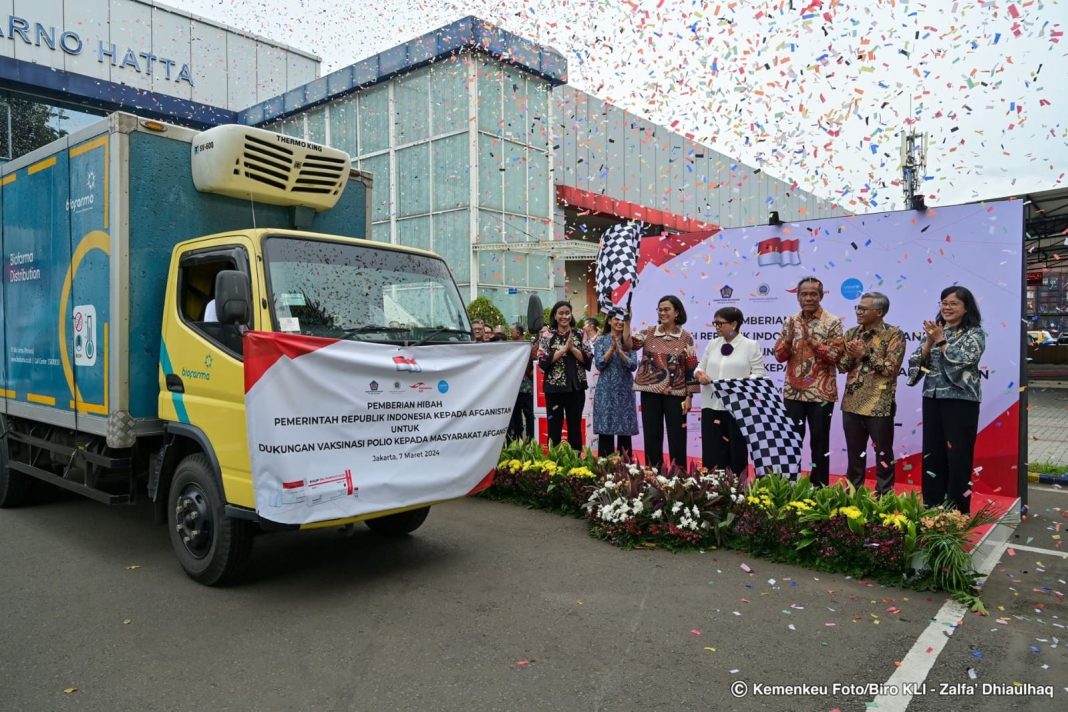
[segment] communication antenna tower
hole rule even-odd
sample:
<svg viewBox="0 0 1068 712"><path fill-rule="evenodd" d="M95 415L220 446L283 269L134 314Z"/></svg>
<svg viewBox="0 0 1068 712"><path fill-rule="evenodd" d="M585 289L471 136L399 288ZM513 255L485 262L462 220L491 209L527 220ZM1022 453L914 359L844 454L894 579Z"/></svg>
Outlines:
<svg viewBox="0 0 1068 712"><path fill-rule="evenodd" d="M903 192L905 205L914 210L921 210L926 209L923 192L920 184L926 172L927 142L927 134L913 130L902 135L901 150L901 166L903 181Z"/></svg>

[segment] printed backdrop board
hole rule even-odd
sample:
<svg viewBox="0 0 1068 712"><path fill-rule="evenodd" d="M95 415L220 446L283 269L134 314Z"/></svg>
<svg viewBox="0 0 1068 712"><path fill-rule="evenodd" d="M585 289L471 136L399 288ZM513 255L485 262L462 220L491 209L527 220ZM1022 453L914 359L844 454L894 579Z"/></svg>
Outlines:
<svg viewBox="0 0 1068 712"><path fill-rule="evenodd" d="M529 346L523 342L439 344L411 348L251 331L245 339L245 384L249 447L258 514L268 520L288 524L303 524L373 513L460 497L488 486L499 455L529 354Z"/></svg>
<svg viewBox="0 0 1068 712"><path fill-rule="evenodd" d="M671 293L680 297L689 315L686 327L695 337L699 357L714 336L713 313L723 306L740 307L746 319L742 332L762 345L769 376L781 387L785 368L774 360L773 349L784 317L800 310L795 296L797 282L806 275L820 278L825 286L824 308L842 318L845 329L857 324L853 309L865 291L880 291L889 297L891 305L885 321L903 328L908 339L905 364L898 382L895 439L898 482L921 484L921 386L906 387L904 372L909 355L923 341L922 320L936 317L941 289L956 284L969 288L977 298L988 340L981 365L983 395L973 481L975 492L1011 496L1018 495L1019 419L1022 326L1021 305L1023 207L1021 201L1001 201L914 211L904 211L721 230L696 241L689 235L643 239L640 284L633 301L634 329L654 324L658 299ZM831 467L833 474L844 474L846 461L840 409L836 407L832 430ZM700 459L700 396L695 397L688 423L688 455ZM839 375L839 396L844 389L845 375ZM803 469L809 469L807 438ZM643 447L640 436L635 441L636 451Z"/></svg>

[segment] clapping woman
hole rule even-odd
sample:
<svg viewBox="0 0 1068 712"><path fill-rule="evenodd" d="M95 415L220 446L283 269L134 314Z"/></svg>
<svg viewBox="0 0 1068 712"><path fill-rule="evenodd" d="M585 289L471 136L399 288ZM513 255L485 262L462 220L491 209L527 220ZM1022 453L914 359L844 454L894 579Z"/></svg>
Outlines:
<svg viewBox="0 0 1068 712"><path fill-rule="evenodd" d="M623 339L624 347L643 350L633 388L640 393L645 464L660 468L663 464L663 440L666 427L671 466L687 468L686 418L691 405L692 393L698 391L698 384L690 378L697 361L693 336L681 326L687 321L685 309L677 296L669 295L659 300L657 310L658 324L631 336L628 319L624 327Z"/></svg>
<svg viewBox="0 0 1068 712"><path fill-rule="evenodd" d="M593 432L598 435L598 454L603 457L618 451L628 455L632 452L632 436L639 433L633 393L633 373L638 366L635 351L623 349L624 319L617 313L606 318L602 331L593 343L594 365L600 373L597 383L593 411Z"/></svg>
<svg viewBox="0 0 1068 712"><path fill-rule="evenodd" d="M985 349L985 333L981 327L981 315L974 296L965 287L953 286L941 291L939 312L934 321L923 321L925 340L909 358L908 384L913 385L923 379L922 419L923 425L922 445L923 463L922 491L924 504L929 507L939 506L947 500L959 511L969 514L974 449L978 428L981 396L979 363Z"/></svg>
<svg viewBox="0 0 1068 712"><path fill-rule="evenodd" d="M763 377L766 373L760 345L739 332L744 319L742 311L735 307L724 307L715 312L714 321L717 337L708 343L695 372L695 377L702 386L701 391L702 410L701 416L702 452L704 467L710 469L726 468L744 479L748 466L748 451L747 444L736 421L716 395L711 384L716 380Z"/></svg>
<svg viewBox="0 0 1068 712"><path fill-rule="evenodd" d="M577 329L570 302L560 301L555 304L550 313L550 326L541 338L538 351L538 363L544 374L543 386L546 397L549 440L554 446L561 441L563 426L566 418L568 434L568 442L575 451L582 450L582 414L587 386L586 372L592 367L592 354L589 346L583 339L583 333Z"/></svg>

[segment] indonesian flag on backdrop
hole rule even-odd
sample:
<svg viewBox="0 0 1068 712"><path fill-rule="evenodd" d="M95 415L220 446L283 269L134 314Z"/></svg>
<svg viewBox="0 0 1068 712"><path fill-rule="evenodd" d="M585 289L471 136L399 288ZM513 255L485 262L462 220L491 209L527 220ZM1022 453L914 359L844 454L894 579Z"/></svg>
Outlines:
<svg viewBox="0 0 1068 712"><path fill-rule="evenodd" d="M605 313L620 312L626 296L637 286L638 274L638 260L641 232L641 222L628 222L615 225L604 234L596 262L596 283L599 310Z"/></svg>
<svg viewBox="0 0 1068 712"><path fill-rule="evenodd" d="M799 253L799 239L784 239L775 237L761 241L757 244L758 258L758 266L765 266L774 265L787 266L801 264Z"/></svg>

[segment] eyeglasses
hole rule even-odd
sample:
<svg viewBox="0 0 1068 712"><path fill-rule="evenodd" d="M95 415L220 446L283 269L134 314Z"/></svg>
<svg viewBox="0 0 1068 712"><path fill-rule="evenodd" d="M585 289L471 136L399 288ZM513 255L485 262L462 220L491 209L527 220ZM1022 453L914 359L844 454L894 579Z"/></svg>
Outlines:
<svg viewBox="0 0 1068 712"><path fill-rule="evenodd" d="M718 320L714 320L714 325L718 327L728 325L732 322Z"/></svg>
<svg viewBox="0 0 1068 712"><path fill-rule="evenodd" d="M964 306L963 302L954 300L954 301L945 300L938 303L940 307L960 307Z"/></svg>
<svg viewBox="0 0 1068 712"><path fill-rule="evenodd" d="M861 313L866 312L872 310L872 308L866 307L859 305L858 305L854 307L854 309L857 313Z"/></svg>

